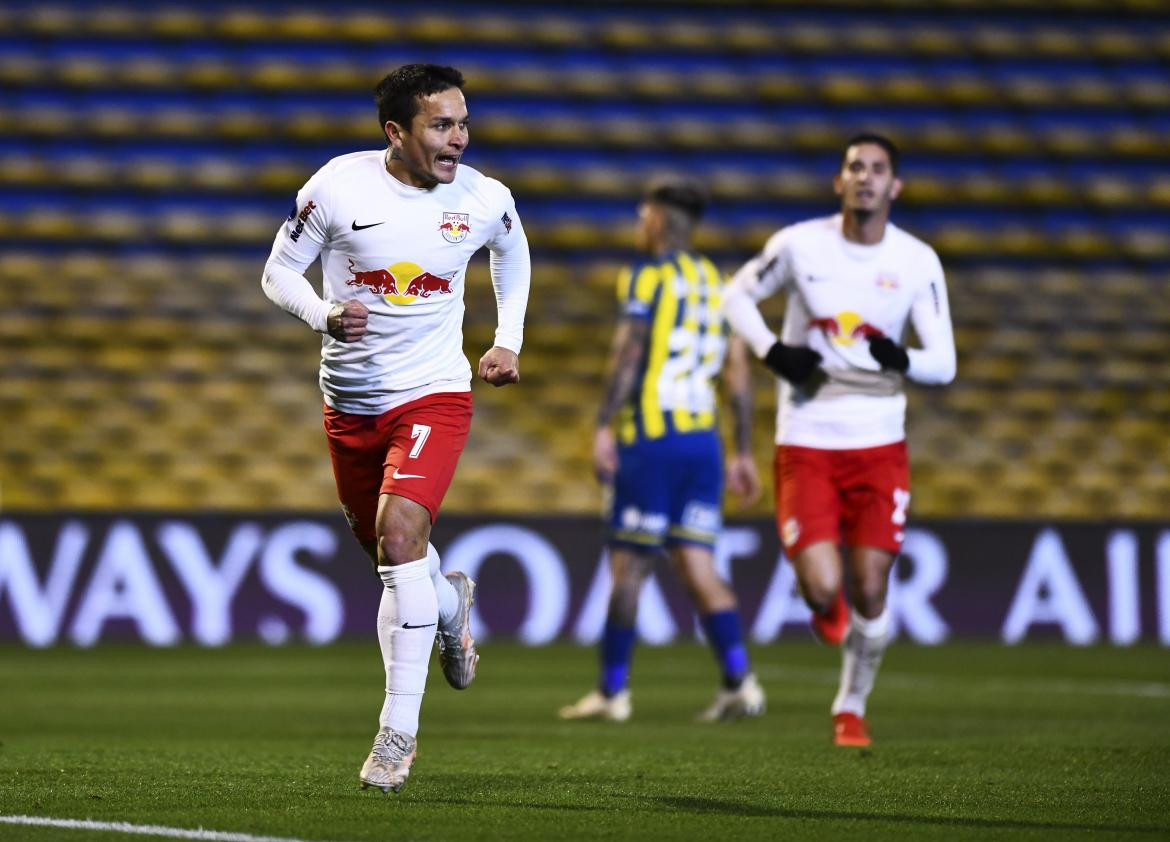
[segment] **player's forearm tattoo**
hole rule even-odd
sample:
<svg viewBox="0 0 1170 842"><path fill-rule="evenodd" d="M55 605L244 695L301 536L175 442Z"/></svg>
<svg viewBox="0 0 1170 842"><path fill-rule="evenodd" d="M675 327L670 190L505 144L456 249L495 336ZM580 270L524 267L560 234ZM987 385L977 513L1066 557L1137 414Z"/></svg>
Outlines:
<svg viewBox="0 0 1170 842"><path fill-rule="evenodd" d="M751 427L752 403L750 389L733 393L730 398L734 416L733 423L735 445L738 453L751 452Z"/></svg>
<svg viewBox="0 0 1170 842"><path fill-rule="evenodd" d="M606 381L604 398L596 420L597 426L607 426L633 393L642 359L644 355L649 326L640 322L629 322L626 327L626 334L614 353Z"/></svg>
<svg viewBox="0 0 1170 842"><path fill-rule="evenodd" d="M636 368L623 368L616 371L608 380L605 394L601 408L598 413L596 422L597 426L607 426L619 410L626 402L632 393L636 378Z"/></svg>

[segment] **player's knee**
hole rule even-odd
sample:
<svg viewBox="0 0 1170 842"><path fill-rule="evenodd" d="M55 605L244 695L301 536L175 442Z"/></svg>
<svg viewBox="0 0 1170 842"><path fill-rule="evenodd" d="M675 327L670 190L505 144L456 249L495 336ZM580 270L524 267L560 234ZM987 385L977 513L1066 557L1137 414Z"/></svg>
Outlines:
<svg viewBox="0 0 1170 842"><path fill-rule="evenodd" d="M692 565L675 564L675 571L685 588L693 598L701 594L707 593L713 589L717 580L712 571L697 569Z"/></svg>
<svg viewBox="0 0 1170 842"><path fill-rule="evenodd" d="M611 549L611 563L612 591L609 610L611 619L627 624L632 624L636 611L642 585L653 567L653 560L645 554L625 549Z"/></svg>
<svg viewBox="0 0 1170 842"><path fill-rule="evenodd" d="M648 573L648 568L638 564L617 566L613 571L613 591L616 598L627 600L631 600L636 603L643 583Z"/></svg>
<svg viewBox="0 0 1170 842"><path fill-rule="evenodd" d="M639 587L653 568L653 556L643 552L623 548L621 549L611 549L610 562L611 572L615 585L620 582Z"/></svg>
<svg viewBox="0 0 1170 842"><path fill-rule="evenodd" d="M816 613L822 613L830 608L837 596L842 584L840 576L824 574L801 577L799 584L801 593L809 607Z"/></svg>
<svg viewBox="0 0 1170 842"><path fill-rule="evenodd" d="M871 619L880 615L885 608L887 595L887 580L883 577L863 577L854 583L851 596L854 609L865 618Z"/></svg>
<svg viewBox="0 0 1170 842"><path fill-rule="evenodd" d="M405 564L423 558L427 555L427 542L426 537L413 534L404 531L388 530L378 535L378 549L379 563L383 565L396 565Z"/></svg>
<svg viewBox="0 0 1170 842"><path fill-rule="evenodd" d="M674 558L674 569L684 586L693 598L710 600L720 598L729 589L715 571L713 563L709 560L680 559Z"/></svg>

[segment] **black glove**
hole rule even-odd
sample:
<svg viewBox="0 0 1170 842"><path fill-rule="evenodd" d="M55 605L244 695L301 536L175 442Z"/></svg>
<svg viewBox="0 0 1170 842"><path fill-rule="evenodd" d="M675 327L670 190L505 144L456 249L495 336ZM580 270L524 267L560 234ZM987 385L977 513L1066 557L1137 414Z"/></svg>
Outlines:
<svg viewBox="0 0 1170 842"><path fill-rule="evenodd" d="M775 342L768 351L764 359L765 364L774 372L796 386L803 385L817 369L822 359L819 353L807 347L786 345L781 342Z"/></svg>
<svg viewBox="0 0 1170 842"><path fill-rule="evenodd" d="M886 336L874 336L868 337L869 349L872 356L879 363L883 369L891 369L905 374L909 366L909 358L905 349Z"/></svg>

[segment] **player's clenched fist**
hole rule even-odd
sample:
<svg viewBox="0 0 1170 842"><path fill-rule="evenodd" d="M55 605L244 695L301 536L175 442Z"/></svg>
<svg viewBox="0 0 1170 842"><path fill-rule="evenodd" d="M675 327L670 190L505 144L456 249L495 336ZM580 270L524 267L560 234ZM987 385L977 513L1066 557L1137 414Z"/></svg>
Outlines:
<svg viewBox="0 0 1170 842"><path fill-rule="evenodd" d="M809 380L820 364L822 357L817 351L801 346L791 346L776 341L769 349L764 359L765 364L776 374L799 387Z"/></svg>
<svg viewBox="0 0 1170 842"><path fill-rule="evenodd" d="M367 307L355 298L342 303L335 304L328 315L327 326L327 334L340 341L350 343L357 341L367 333L367 325L369 312Z"/></svg>
<svg viewBox="0 0 1170 842"><path fill-rule="evenodd" d="M478 366L478 375L487 382L497 387L512 383L520 382L518 356L510 350L496 346L483 355Z"/></svg>
<svg viewBox="0 0 1170 842"><path fill-rule="evenodd" d="M907 351L886 336L869 336L868 340L870 353L883 369L889 369L904 373L909 369L909 359Z"/></svg>

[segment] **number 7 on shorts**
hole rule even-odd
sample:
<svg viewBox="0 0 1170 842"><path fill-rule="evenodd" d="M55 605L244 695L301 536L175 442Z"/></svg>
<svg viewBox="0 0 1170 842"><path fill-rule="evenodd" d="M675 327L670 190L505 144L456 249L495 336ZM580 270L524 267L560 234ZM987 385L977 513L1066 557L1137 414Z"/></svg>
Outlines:
<svg viewBox="0 0 1170 842"><path fill-rule="evenodd" d="M416 441L409 454L409 458L417 458L420 454L430 434L431 430L430 426L417 423L413 425L411 433L411 439Z"/></svg>

